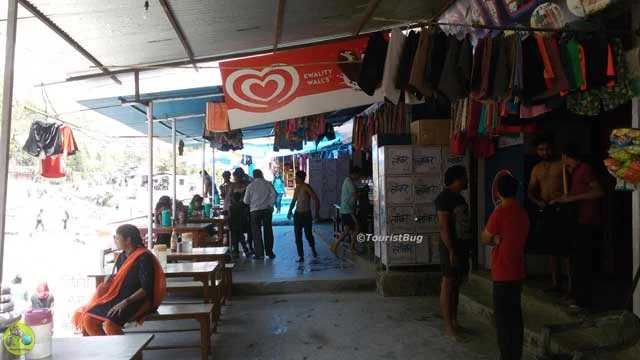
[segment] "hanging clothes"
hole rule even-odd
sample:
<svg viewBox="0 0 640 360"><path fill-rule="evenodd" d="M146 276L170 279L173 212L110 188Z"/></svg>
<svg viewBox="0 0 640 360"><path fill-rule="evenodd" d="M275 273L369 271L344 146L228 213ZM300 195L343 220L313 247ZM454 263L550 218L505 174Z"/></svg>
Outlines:
<svg viewBox="0 0 640 360"><path fill-rule="evenodd" d="M361 70L358 81L359 86L368 96L373 96L380 83L382 82L388 48L388 43L381 32L376 32L370 36L368 44L364 54Z"/></svg>
<svg viewBox="0 0 640 360"><path fill-rule="evenodd" d="M65 177L67 172L66 165L66 158L75 154L78 150L78 148L72 130L66 125L58 125L58 135L60 139L59 141L60 147L55 150L55 154L47 157L41 160L41 176L48 178L60 178Z"/></svg>
<svg viewBox="0 0 640 360"><path fill-rule="evenodd" d="M596 116L600 114L602 110L609 111L614 109L630 101L633 97L633 93L629 85L622 41L616 38L611 40L613 55L615 78L615 83L612 87L607 83L602 87L572 94L567 97L567 108L573 113L584 116Z"/></svg>
<svg viewBox="0 0 640 360"><path fill-rule="evenodd" d="M41 160L41 176L45 178L62 178L67 175L63 169L62 160L62 155L54 155Z"/></svg>
<svg viewBox="0 0 640 360"><path fill-rule="evenodd" d="M457 40L455 37L450 37L444 62L442 74L442 78L447 80L439 82L438 90L453 102L454 101L464 98L465 96L464 76L460 72L459 65L459 61L462 49L462 42Z"/></svg>
<svg viewBox="0 0 640 360"><path fill-rule="evenodd" d="M424 73L426 69L429 52L430 39L431 35L427 29L423 27L420 32L419 40L411 69L408 87L408 91L414 96L419 99L425 97L429 97L434 95L432 91L428 88L424 77Z"/></svg>
<svg viewBox="0 0 640 360"><path fill-rule="evenodd" d="M228 132L210 132L205 129L203 136L203 138L209 141L212 148L222 151L235 151L243 149L243 135L241 129L232 130Z"/></svg>
<svg viewBox="0 0 640 360"><path fill-rule="evenodd" d="M400 29L397 28L392 30L387 51L383 76L382 87L385 98L395 104L399 102L402 91L396 87L400 62L407 38Z"/></svg>
<svg viewBox="0 0 640 360"><path fill-rule="evenodd" d="M544 92L547 88L545 80L545 68L544 63L539 51L538 43L534 37L530 36L522 42L522 60L523 90L523 98L525 102L530 102L537 96Z"/></svg>
<svg viewBox="0 0 640 360"><path fill-rule="evenodd" d="M226 103L220 102L208 102L206 105L206 130L212 132L226 132L230 131L230 128L228 114L228 108Z"/></svg>
<svg viewBox="0 0 640 360"><path fill-rule="evenodd" d="M54 155L62 153L61 144L61 139L59 131L59 125L55 123L47 123L40 121L34 121L31 126L28 138L23 148L24 151L33 156L37 157L41 155L48 156Z"/></svg>
<svg viewBox="0 0 640 360"><path fill-rule="evenodd" d="M447 53L448 39L445 33L441 31L437 31L432 37L430 44L429 60L427 63L425 77L427 87L434 90L438 89L444 68Z"/></svg>
<svg viewBox="0 0 640 360"><path fill-rule="evenodd" d="M404 90L408 88L410 76L411 69L415 55L418 46L419 38L419 34L411 29L408 36L401 56L395 85L397 89Z"/></svg>

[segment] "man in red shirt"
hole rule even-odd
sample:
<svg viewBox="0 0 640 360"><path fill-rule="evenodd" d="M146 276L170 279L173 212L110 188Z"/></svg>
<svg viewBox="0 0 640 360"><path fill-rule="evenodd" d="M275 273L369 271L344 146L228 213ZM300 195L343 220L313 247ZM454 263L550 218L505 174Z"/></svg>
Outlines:
<svg viewBox="0 0 640 360"><path fill-rule="evenodd" d="M518 187L518 181L510 175L504 175L498 179L497 186L501 202L490 217L482 236L483 243L493 245L492 256L492 270L494 313L496 323L498 343L500 348L501 359L514 360L521 359L522 355L524 330L522 317L521 302L522 283L526 275L524 254L525 244L529 231L528 213L515 199Z"/></svg>
<svg viewBox="0 0 640 360"><path fill-rule="evenodd" d="M601 213L600 200L605 196L594 169L588 164L582 161L576 146L570 145L563 151L562 160L563 164L571 174L571 186L569 195L557 199L555 203L572 203L576 205L577 215L574 234L572 238L570 261L574 276L573 285L575 303L570 306L570 311L582 312L587 308L591 307L592 293L593 255L595 246L601 235Z"/></svg>

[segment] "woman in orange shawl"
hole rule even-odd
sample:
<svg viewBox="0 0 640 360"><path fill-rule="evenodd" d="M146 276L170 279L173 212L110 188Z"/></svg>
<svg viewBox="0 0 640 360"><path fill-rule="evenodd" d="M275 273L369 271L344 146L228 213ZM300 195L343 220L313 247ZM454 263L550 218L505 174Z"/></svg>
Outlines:
<svg viewBox="0 0 640 360"><path fill-rule="evenodd" d="M84 335L94 336L99 335L123 335L122 327L129 321L142 321L145 316L155 311L166 296L166 279L161 266L156 257L145 247L138 228L129 224L118 227L114 238L117 248L123 251L116 261L115 267L118 271L97 288L96 292L88 304L78 309L73 316L72 321L75 327L81 330Z"/></svg>

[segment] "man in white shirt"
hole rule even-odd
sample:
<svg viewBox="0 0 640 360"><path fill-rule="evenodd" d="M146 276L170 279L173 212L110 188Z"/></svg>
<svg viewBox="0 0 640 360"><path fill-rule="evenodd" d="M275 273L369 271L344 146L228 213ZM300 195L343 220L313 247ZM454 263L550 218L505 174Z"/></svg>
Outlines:
<svg viewBox="0 0 640 360"><path fill-rule="evenodd" d="M255 252L254 259L259 260L264 259L265 254L271 259L275 258L273 251L273 241L272 216L274 206L277 195L274 187L272 183L265 180L261 170L254 170L253 175L254 181L249 184L246 190L243 202L250 206L252 231L253 231L254 250ZM264 245L263 243L262 228L264 225Z"/></svg>

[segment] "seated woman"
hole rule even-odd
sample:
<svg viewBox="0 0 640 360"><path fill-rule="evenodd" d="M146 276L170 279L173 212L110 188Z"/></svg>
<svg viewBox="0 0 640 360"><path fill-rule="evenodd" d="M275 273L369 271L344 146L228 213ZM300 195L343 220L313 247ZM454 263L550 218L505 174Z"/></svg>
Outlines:
<svg viewBox="0 0 640 360"><path fill-rule="evenodd" d="M167 210L171 212L172 210L172 202L170 197L166 196L162 196L158 201L155 208L155 224L162 224L162 214L163 210ZM166 245L168 248L170 245L170 240L171 234L156 234L156 244L161 245Z"/></svg>
<svg viewBox="0 0 640 360"><path fill-rule="evenodd" d="M123 335L122 327L129 321L142 321L146 315L155 312L166 295L166 280L162 267L154 255L145 248L138 228L128 224L119 227L114 237L117 247L123 251L117 260L114 269L118 271L97 288L96 292L88 304L78 309L73 316L71 323L86 336L107 335Z"/></svg>
<svg viewBox="0 0 640 360"><path fill-rule="evenodd" d="M189 205L189 207L193 210L197 210L195 211L201 210L204 208L203 204L204 200L203 197L197 194L195 195L194 195Z"/></svg>
<svg viewBox="0 0 640 360"><path fill-rule="evenodd" d="M52 309L54 301L54 296L50 292L47 282L43 282L38 284L37 288L36 293L32 295L31 300L31 309Z"/></svg>

